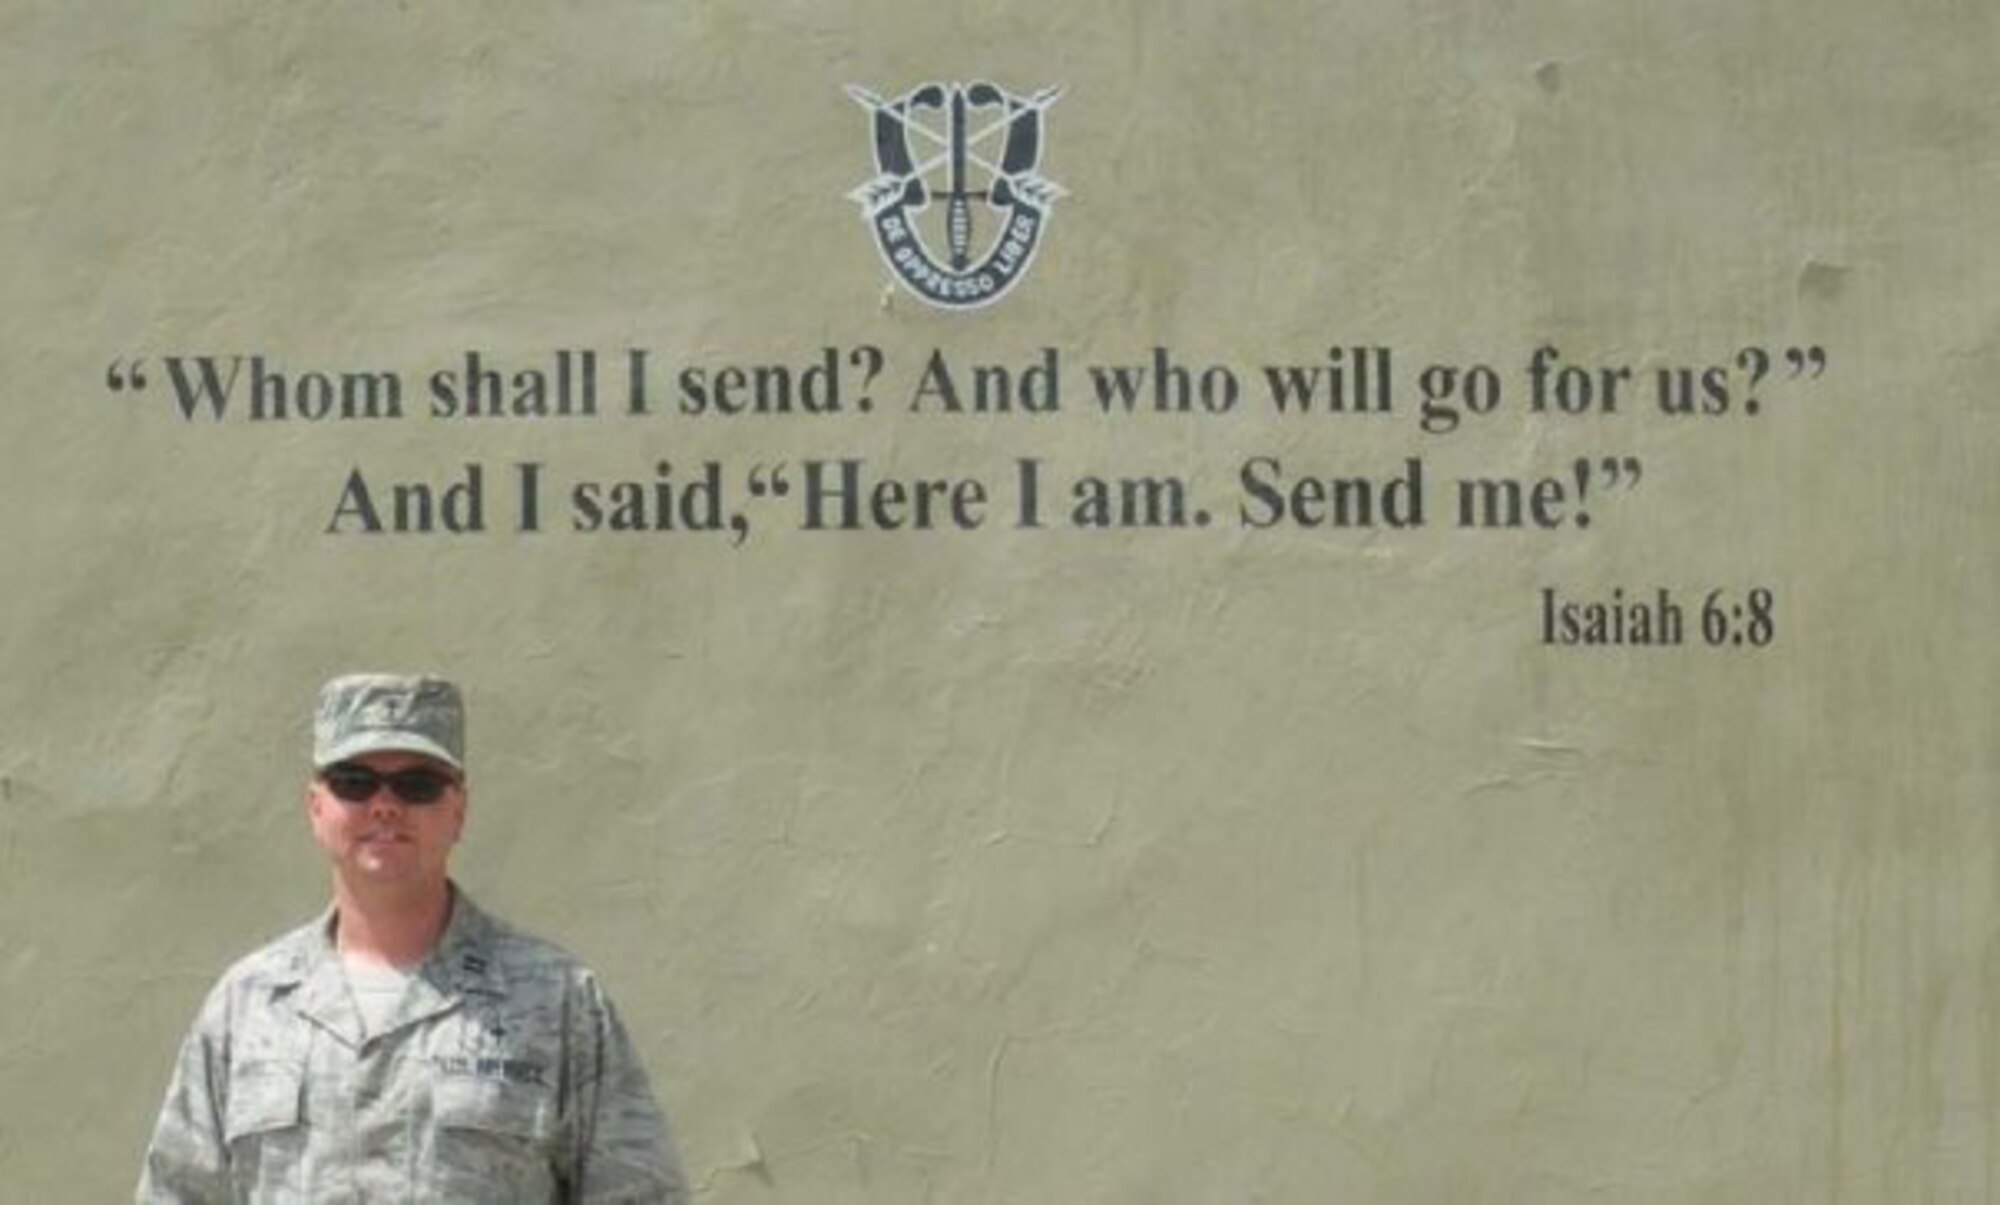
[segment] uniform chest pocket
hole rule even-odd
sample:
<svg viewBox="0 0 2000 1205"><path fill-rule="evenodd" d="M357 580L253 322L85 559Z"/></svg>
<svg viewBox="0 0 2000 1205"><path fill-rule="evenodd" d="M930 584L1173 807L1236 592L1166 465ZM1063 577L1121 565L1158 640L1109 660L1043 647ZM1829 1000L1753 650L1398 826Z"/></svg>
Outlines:
<svg viewBox="0 0 2000 1205"><path fill-rule="evenodd" d="M554 1163L556 1123L552 1093L545 1087L454 1075L440 1080L431 1089L436 1148L434 1193L452 1199L503 1200L550 1198L555 1186Z"/></svg>
<svg viewBox="0 0 2000 1205"><path fill-rule="evenodd" d="M304 1177L306 1134L302 1112L303 1066L276 1063L254 1063L236 1066L230 1077L224 1120L224 1135L229 1151L231 1177L240 1196L262 1199L297 1187Z"/></svg>
<svg viewBox="0 0 2000 1205"><path fill-rule="evenodd" d="M232 1147L240 1141L254 1141L271 1132L297 1128L301 1122L301 1096L304 1077L302 1067L269 1063L255 1063L237 1067L230 1076L225 1121L225 1139Z"/></svg>

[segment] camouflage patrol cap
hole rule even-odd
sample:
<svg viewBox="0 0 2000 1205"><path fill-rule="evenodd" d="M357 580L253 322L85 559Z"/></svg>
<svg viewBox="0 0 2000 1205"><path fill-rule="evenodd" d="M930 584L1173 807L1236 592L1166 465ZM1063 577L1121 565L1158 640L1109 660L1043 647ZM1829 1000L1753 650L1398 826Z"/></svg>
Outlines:
<svg viewBox="0 0 2000 1205"><path fill-rule="evenodd" d="M313 763L320 770L338 761L373 752L409 752L429 757L463 770L464 738L464 712L461 694L456 684L437 676L369 673L344 675L327 681L320 691L314 726Z"/></svg>

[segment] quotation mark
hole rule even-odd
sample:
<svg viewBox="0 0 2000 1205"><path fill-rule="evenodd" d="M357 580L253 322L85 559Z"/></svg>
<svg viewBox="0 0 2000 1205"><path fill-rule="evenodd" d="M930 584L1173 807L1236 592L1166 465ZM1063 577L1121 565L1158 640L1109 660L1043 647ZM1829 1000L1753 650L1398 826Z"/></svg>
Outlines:
<svg viewBox="0 0 2000 1205"><path fill-rule="evenodd" d="M105 377L106 386L112 393L121 392L128 388L136 392L146 390L148 382L143 370L145 361L141 358L134 358L128 362L120 358L111 361L107 367Z"/></svg>
<svg viewBox="0 0 2000 1205"><path fill-rule="evenodd" d="M1792 376L1796 378L1806 374L1806 369L1811 368L1811 377L1816 378L1823 374L1827 366L1827 357L1823 347L1814 346L1803 349L1795 348L1786 348L1785 359L1792 369Z"/></svg>
<svg viewBox="0 0 2000 1205"><path fill-rule="evenodd" d="M749 470L747 484L750 494L755 497L787 497L791 490L791 485L785 471L786 467L783 461L773 466L767 466L759 462Z"/></svg>

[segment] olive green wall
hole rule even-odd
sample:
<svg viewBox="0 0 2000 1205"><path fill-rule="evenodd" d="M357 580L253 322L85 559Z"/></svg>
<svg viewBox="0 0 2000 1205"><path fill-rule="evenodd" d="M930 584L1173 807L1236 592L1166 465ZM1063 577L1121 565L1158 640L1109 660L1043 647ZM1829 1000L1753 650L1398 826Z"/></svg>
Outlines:
<svg viewBox="0 0 2000 1205"><path fill-rule="evenodd" d="M1971 1201L2000 1196L1996 559L2000 450L2000 17L1976 2L919 4L0 4L0 575L0 1179L10 1200L100 1201L128 1192L180 1031L227 961L319 907L326 882L298 809L313 688L340 669L433 668L468 685L475 801L459 876L493 910L577 948L610 983L653 1071L705 1203ZM893 284L848 193L873 177L866 112L845 93L984 79L1022 93L1058 85L1039 168L1064 190L1019 287L987 309L946 313ZM319 423L182 413L168 364L257 354L276 372L389 372L405 385L401 418ZM978 480L990 501L971 530L802 531L806 465L851 459L876 478ZM513 373L564 348L601 353L595 416L432 418L426 379L474 350ZM748 534L575 531L567 493L578 482L653 481L663 460L682 486L712 463ZM820 363L830 347L848 405L835 414L689 416L668 410L681 369ZM483 531L369 535L338 509L346 483L457 482L480 466ZM1239 382L1231 413L1103 415L1089 368L1148 363L1154 349ZM1286 478L1422 485L1422 523L1263 525L1273 461ZM1389 348L1389 411L1277 415L1263 370ZM1551 646L1542 591L1581 605L1612 592L1683 608L1680 645ZM1056 412L950 413L921 387L933 351L953 374L1053 363ZM1070 486L1084 476L1185 481L1185 527L1103 530L1073 525ZM1633 370L1613 413L1533 412L1530 357L1547 345L1561 366ZM1421 372L1488 366L1501 401L1445 434L1422 429ZM1459 481L1519 481L1549 525L1462 526ZM1662 414L1655 379L1715 367L1726 414ZM659 413L631 416L622 393L630 348L647 351ZM517 531L520 463L542 465L540 531ZM1041 527L1019 525L1021 459L1041 465Z"/></svg>

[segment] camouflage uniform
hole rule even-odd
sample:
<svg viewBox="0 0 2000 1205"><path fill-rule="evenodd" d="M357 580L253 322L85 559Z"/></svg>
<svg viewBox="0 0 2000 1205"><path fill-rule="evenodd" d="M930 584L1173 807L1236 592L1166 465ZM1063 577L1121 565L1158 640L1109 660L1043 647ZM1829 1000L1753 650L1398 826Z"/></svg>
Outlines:
<svg viewBox="0 0 2000 1205"><path fill-rule="evenodd" d="M151 1143L137 1196L141 1202L687 1202L687 1187L642 1067L608 999L590 972L561 950L489 918L455 889L450 924L382 1032L367 1035L332 940L332 912L238 962L211 992L186 1040Z"/></svg>

